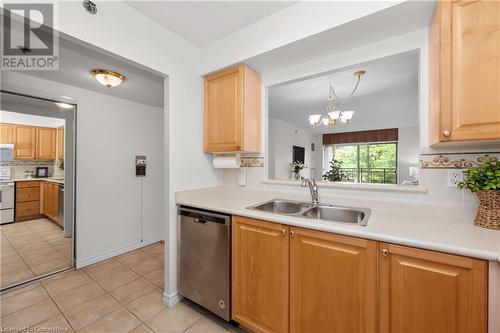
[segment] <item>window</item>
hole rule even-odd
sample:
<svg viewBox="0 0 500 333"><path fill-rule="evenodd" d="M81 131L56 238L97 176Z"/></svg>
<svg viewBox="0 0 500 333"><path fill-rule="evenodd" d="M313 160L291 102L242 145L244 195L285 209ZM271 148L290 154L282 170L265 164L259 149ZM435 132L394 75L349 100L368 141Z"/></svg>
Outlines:
<svg viewBox="0 0 500 333"><path fill-rule="evenodd" d="M334 145L324 146L324 158L325 164L323 167L323 175L330 169L330 162L334 159L339 162L340 169L344 175L343 181L366 183L398 184L397 169L397 142L390 143L377 143Z"/></svg>

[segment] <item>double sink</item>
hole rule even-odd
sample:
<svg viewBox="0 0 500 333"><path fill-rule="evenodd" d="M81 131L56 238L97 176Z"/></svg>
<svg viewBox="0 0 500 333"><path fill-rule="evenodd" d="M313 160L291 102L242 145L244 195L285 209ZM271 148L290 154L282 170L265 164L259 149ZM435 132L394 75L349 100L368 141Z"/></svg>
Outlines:
<svg viewBox="0 0 500 333"><path fill-rule="evenodd" d="M275 199L252 206L247 208L252 210L296 217L301 217L319 220L355 224L365 226L367 222L370 213L370 209L360 208L355 208L338 206L325 204L314 204L290 200Z"/></svg>

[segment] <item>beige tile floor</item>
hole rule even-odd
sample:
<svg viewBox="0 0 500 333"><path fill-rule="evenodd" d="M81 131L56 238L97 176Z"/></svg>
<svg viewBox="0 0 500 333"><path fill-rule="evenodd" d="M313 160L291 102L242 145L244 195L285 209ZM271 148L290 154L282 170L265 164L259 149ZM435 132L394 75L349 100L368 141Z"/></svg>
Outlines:
<svg viewBox="0 0 500 333"><path fill-rule="evenodd" d="M4 225L0 227L1 235L0 272L1 270L0 283L1 288L28 280L35 276L40 276L52 272L71 267L72 247L72 242L71 238L65 238L62 229L58 225L45 218Z"/></svg>
<svg viewBox="0 0 500 333"><path fill-rule="evenodd" d="M2 295L0 302L1 323L2 331L13 331L23 328L27 331L41 330L63 332L87 332L97 333L144 332L229 333L227 329L185 304L180 303L169 309L163 305L162 299L164 268L164 244L160 242L107 260L81 269L65 272Z"/></svg>

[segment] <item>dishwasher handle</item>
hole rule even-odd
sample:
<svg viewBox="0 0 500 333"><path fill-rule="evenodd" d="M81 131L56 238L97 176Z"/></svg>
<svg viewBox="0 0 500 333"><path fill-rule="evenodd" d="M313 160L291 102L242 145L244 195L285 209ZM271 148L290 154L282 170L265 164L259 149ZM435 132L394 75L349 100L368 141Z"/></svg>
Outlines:
<svg viewBox="0 0 500 333"><path fill-rule="evenodd" d="M223 213L194 209L189 207L181 206L178 211L178 214L182 217L187 217L191 219L196 223L206 225L209 223L214 223L230 225L231 221L231 216Z"/></svg>
<svg viewBox="0 0 500 333"><path fill-rule="evenodd" d="M204 226L207 226L208 225L208 221L197 218L194 218L194 222L198 224L200 224Z"/></svg>

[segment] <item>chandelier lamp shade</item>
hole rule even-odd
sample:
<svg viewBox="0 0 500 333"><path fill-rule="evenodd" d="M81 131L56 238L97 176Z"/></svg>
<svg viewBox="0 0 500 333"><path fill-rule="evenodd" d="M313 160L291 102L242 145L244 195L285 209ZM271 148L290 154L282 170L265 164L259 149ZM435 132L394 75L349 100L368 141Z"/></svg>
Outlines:
<svg viewBox="0 0 500 333"><path fill-rule="evenodd" d="M363 69L354 73L354 76L357 76L357 81L352 91L348 97L341 99L336 95L334 88L332 83L330 83L329 90L329 95L326 109L327 113L326 117L320 114L309 115L308 119L310 124L313 128L318 128L322 123L325 127L330 128L337 124L345 125L349 124L353 117L355 111L350 110L346 111L336 110L335 108L334 97L338 100L343 100L342 104L347 103L349 99L353 96L357 89L359 85L362 76L366 73Z"/></svg>

